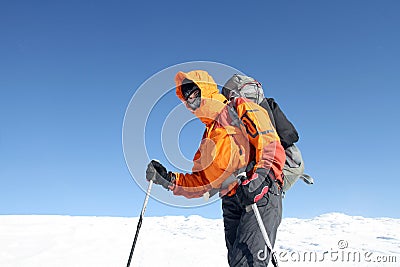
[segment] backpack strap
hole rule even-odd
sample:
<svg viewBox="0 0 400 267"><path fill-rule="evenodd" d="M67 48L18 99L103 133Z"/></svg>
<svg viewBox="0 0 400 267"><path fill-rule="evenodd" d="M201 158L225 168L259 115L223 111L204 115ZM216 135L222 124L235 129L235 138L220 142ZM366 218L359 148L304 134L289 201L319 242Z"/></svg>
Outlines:
<svg viewBox="0 0 400 267"><path fill-rule="evenodd" d="M241 120L238 115L236 108L235 102L236 102L234 98L233 100L229 102L227 106L228 112L232 122L231 123L232 126L239 127L239 129L242 124L244 126L243 122Z"/></svg>

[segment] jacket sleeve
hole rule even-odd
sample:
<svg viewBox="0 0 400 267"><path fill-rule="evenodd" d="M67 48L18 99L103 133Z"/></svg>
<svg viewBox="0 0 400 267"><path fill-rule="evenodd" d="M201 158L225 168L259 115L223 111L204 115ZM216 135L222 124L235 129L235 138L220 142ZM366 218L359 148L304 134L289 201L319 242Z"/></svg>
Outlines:
<svg viewBox="0 0 400 267"><path fill-rule="evenodd" d="M236 98L236 109L239 117L243 123L246 129L249 141L253 146L255 150L255 156L256 164L254 168L254 171L260 168L264 168L268 170L273 170L277 179L281 180L282 170L286 159L285 152L280 142L278 134L272 124L267 111L263 108L255 103L243 98Z"/></svg>
<svg viewBox="0 0 400 267"><path fill-rule="evenodd" d="M239 168L245 166L245 162L244 155L241 156L240 149L235 143L231 135L235 133L233 128L220 127L211 131L205 131L210 135L205 134L198 150L195 155L193 163L192 173L175 173L176 179L173 191L174 195L182 195L188 198L194 198L203 196L204 193L214 188L219 188L226 179ZM232 129L232 133L228 132Z"/></svg>

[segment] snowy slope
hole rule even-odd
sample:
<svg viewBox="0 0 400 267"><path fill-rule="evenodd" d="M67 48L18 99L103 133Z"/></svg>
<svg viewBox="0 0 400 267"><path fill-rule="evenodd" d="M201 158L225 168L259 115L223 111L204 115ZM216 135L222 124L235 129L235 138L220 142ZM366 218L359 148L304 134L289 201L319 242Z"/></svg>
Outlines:
<svg viewBox="0 0 400 267"><path fill-rule="evenodd" d="M67 266L102 267L125 266L136 229L138 218L84 217L56 216L0 216L0 267L39 267ZM309 220L290 218L284 219L280 227L276 246L281 266L400 266L400 219L354 217L336 213L330 213ZM227 266L222 220L207 219L197 216L188 217L148 217L144 220L131 266ZM346 258L350 255L350 263Z"/></svg>

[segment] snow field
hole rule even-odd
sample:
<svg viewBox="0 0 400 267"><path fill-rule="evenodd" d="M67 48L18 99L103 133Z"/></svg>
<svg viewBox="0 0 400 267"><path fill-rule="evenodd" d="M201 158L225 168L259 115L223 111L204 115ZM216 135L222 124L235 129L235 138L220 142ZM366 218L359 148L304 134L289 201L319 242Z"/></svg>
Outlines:
<svg viewBox="0 0 400 267"><path fill-rule="evenodd" d="M126 266L130 250L136 230L138 218L98 217L87 217L28 215L2 215L0 219L0 267L45 267L49 266L74 267L103 267ZM279 229L276 248L281 267L290 266L394 266L400 266L400 219L384 218L366 218L335 213L329 213L310 219L285 218ZM133 257L131 266L222 266L227 266L226 252L222 219L208 219L197 216L168 216L164 217L145 217Z"/></svg>

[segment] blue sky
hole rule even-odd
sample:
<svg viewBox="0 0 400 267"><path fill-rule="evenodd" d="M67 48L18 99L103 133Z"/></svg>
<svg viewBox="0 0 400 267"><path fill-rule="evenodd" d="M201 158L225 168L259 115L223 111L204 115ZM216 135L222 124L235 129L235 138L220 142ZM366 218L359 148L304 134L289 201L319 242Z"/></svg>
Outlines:
<svg viewBox="0 0 400 267"><path fill-rule="evenodd" d="M132 178L125 163L122 146L122 128L125 111L137 88L154 74L172 65L195 60L216 61L236 68L262 81L268 94L276 99L301 133L299 145L305 159L307 172L315 177L316 184L310 188L299 182L288 194L284 201L284 216L289 217L312 217L323 213L336 211L354 215L399 217L400 213L393 203L399 203L400 177L394 167L399 165L397 133L399 132L397 103L400 96L400 34L399 2L395 0L373 1L316 1L250 1L243 7L243 1L206 1L192 3L185 1L1 1L0 10L0 214L55 214L121 216L139 216L145 194ZM218 218L222 215L219 202L199 208L184 209L167 206L152 199L146 212L150 216L199 214L205 217ZM183 130L180 141L183 152L189 158L194 152L201 136L201 125L194 123L192 128ZM157 150L158 144L149 142L149 150Z"/></svg>

